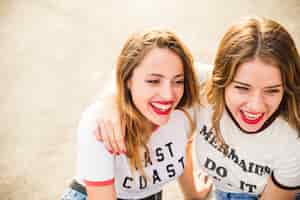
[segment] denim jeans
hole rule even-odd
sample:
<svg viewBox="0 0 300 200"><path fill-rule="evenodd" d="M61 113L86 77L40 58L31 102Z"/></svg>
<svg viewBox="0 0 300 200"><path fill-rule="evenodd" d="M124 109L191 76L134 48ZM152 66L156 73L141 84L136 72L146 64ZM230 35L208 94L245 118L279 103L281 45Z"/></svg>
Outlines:
<svg viewBox="0 0 300 200"><path fill-rule="evenodd" d="M61 198L61 200L87 200L87 195L86 195L71 188L68 188L63 194ZM146 200L162 200L162 193L160 193L162 192L158 193L149 197L143 198ZM117 200L123 200L118 198ZM143 200L142 198L141 200Z"/></svg>
<svg viewBox="0 0 300 200"><path fill-rule="evenodd" d="M87 200L87 195L81 193L77 191L70 188L68 188L63 194L61 198L61 200Z"/></svg>
<svg viewBox="0 0 300 200"><path fill-rule="evenodd" d="M300 191L298 194L297 192L296 199L296 200L300 200Z"/></svg>
<svg viewBox="0 0 300 200"><path fill-rule="evenodd" d="M215 193L216 199L219 200L258 200L258 197L255 195L253 195L245 193L233 193L225 192L218 190L216 190Z"/></svg>
<svg viewBox="0 0 300 200"><path fill-rule="evenodd" d="M255 195L253 195L245 193L229 193L218 190L215 191L216 199L219 200L258 200L258 197ZM297 193L296 198L295 200L300 200L300 193Z"/></svg>

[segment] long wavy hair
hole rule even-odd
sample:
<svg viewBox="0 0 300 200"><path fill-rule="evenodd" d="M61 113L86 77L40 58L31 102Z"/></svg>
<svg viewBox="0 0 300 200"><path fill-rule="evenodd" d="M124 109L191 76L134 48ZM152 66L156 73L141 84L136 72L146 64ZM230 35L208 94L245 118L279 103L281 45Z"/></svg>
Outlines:
<svg viewBox="0 0 300 200"><path fill-rule="evenodd" d="M214 63L214 67L211 78L206 82L205 91L208 101L213 106L212 126L215 130L219 141L224 144L224 140L220 131L220 120L225 107L225 103L224 92L226 87L232 82L237 70L240 65L253 59L258 58L267 63L278 67L280 71L282 79L284 91L284 97L278 109L280 114L291 126L295 128L300 136L300 58L294 42L291 36L283 26L272 20L264 18L248 18L230 27L221 40Z"/></svg>
<svg viewBox="0 0 300 200"><path fill-rule="evenodd" d="M139 170L144 174L141 157L142 150L146 152L149 156L149 151L147 147L147 143L150 137L152 131L152 124L136 107L132 99L130 90L127 83L131 78L134 70L137 68L148 52L155 48L163 48L168 49L178 55L183 64L184 70L184 93L176 108L179 109L183 109L194 105L199 104L199 84L195 72L193 59L188 49L173 32L165 30L149 30L131 35L123 47L117 61L116 79L117 93L116 98L117 108L119 112L121 125L123 130L125 133L125 143L127 151L127 156L130 162L131 167L137 168Z"/></svg>

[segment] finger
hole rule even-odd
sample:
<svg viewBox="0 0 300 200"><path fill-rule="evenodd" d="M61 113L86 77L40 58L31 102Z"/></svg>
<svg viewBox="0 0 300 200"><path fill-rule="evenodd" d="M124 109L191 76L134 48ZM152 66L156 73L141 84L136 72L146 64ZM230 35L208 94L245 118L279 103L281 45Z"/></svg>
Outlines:
<svg viewBox="0 0 300 200"><path fill-rule="evenodd" d="M117 122L113 124L115 128L115 138L118 145L120 149L123 153L126 153L126 149L124 137L125 129L124 130L121 126L121 123L119 119Z"/></svg>
<svg viewBox="0 0 300 200"><path fill-rule="evenodd" d="M207 178L208 176L208 174L206 172L202 171L200 171L198 175L200 179L201 178L204 179L202 178Z"/></svg>
<svg viewBox="0 0 300 200"><path fill-rule="evenodd" d="M95 130L93 132L97 140L103 142L102 133L101 135L100 121L97 121L97 124Z"/></svg>
<svg viewBox="0 0 300 200"><path fill-rule="evenodd" d="M100 125L101 133L104 145L107 150L111 153L113 153L112 146L110 142L109 136L107 135L108 131L106 127L106 125L102 119L99 123Z"/></svg>
<svg viewBox="0 0 300 200"><path fill-rule="evenodd" d="M107 129L108 129L110 134L109 133L110 141L112 146L113 152L117 154L118 155L119 155L121 151L116 139L115 133L115 131L116 133L115 128L110 120L108 120L107 122L106 120L106 124L105 122Z"/></svg>
<svg viewBox="0 0 300 200"><path fill-rule="evenodd" d="M202 171L203 172L198 173L199 182L202 186L203 184L203 187L208 189L212 187L212 182L209 178L207 173Z"/></svg>
<svg viewBox="0 0 300 200"><path fill-rule="evenodd" d="M189 137L187 141L188 144L193 143L195 136L193 135Z"/></svg>
<svg viewBox="0 0 300 200"><path fill-rule="evenodd" d="M207 188L211 188L213 183L212 184L211 178L210 180L208 174L204 172L204 174L203 172L200 178L201 179L203 179L201 181L203 185Z"/></svg>
<svg viewBox="0 0 300 200"><path fill-rule="evenodd" d="M208 188L210 191L213 186L213 183L209 178L208 180L205 184L207 189Z"/></svg>
<svg viewBox="0 0 300 200"><path fill-rule="evenodd" d="M213 183L211 179L207 179L209 180L206 182L212 186Z"/></svg>

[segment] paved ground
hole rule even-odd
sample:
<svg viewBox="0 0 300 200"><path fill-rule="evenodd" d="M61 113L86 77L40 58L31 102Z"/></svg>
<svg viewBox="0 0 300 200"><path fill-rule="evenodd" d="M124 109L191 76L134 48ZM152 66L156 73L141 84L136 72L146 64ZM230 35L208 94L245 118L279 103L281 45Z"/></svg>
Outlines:
<svg viewBox="0 0 300 200"><path fill-rule="evenodd" d="M156 0L148 1L134 0L112 1L96 0L1 0L0 5L0 113L0 157L0 195L2 200L43 200L58 199L74 173L74 134L79 115L85 106L96 99L101 92L113 66L117 55L125 39L130 32L153 26L167 27L175 30L191 49L196 59L204 62L211 63L221 36L229 25L242 16L257 15L271 17L285 25L294 37L299 49L300 43L300 2L296 0L272 0L220 1L216 0L204 1L199 0L183 1L162 1ZM181 199L177 185L173 183L167 187L165 194L168 199Z"/></svg>

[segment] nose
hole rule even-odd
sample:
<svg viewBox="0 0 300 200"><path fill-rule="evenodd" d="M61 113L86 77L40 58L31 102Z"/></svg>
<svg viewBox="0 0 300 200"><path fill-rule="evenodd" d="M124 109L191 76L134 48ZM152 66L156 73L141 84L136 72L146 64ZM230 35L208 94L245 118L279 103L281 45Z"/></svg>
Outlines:
<svg viewBox="0 0 300 200"><path fill-rule="evenodd" d="M162 87L160 91L160 96L165 100L174 100L175 94L175 89L172 84L173 83L168 82L170 83L165 83Z"/></svg>
<svg viewBox="0 0 300 200"><path fill-rule="evenodd" d="M263 94L259 93L261 92L257 92L253 94L249 97L248 102L248 107L250 111L255 112L263 112L265 109L265 104L266 106Z"/></svg>

